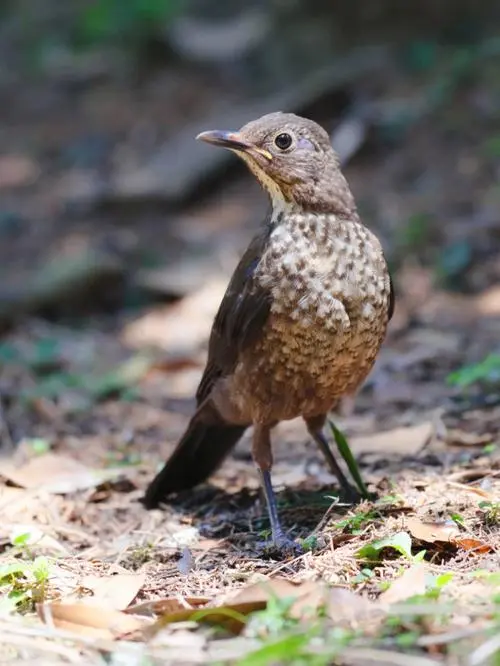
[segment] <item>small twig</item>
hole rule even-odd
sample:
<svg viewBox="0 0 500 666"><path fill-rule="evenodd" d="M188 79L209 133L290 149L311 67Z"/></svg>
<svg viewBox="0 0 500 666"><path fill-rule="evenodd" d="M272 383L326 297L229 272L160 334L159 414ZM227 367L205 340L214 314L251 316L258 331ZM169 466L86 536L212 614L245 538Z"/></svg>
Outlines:
<svg viewBox="0 0 500 666"><path fill-rule="evenodd" d="M315 536L322 530L325 525L327 521L329 516L334 508L334 507L338 506L340 501L338 497L335 497L323 516L319 522L316 528L312 531L311 536Z"/></svg>

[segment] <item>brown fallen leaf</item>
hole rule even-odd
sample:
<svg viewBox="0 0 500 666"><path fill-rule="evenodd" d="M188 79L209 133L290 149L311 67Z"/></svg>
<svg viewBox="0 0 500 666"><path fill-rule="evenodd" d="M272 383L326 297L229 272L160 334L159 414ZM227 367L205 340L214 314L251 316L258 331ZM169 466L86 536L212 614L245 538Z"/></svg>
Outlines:
<svg viewBox="0 0 500 666"><path fill-rule="evenodd" d="M137 574L118 574L107 576L100 576L90 575L83 578L79 586L80 590L83 588L92 592L92 596L86 596L84 603L119 610L124 610L131 604L144 584L145 580L145 574L139 573Z"/></svg>
<svg viewBox="0 0 500 666"><path fill-rule="evenodd" d="M488 544L475 538L466 536L461 533L457 525L453 521L437 522L423 522L415 517L407 519L407 527L413 537L424 542L438 545L446 543L464 550L470 550L478 553L485 553L491 551L492 547Z"/></svg>
<svg viewBox="0 0 500 666"><path fill-rule="evenodd" d="M52 494L64 494L95 487L106 481L118 478L123 474L123 470L93 470L73 459L52 453L34 457L20 466L8 462L3 464L0 472L1 476L9 480L18 486L29 489L39 489Z"/></svg>
<svg viewBox="0 0 500 666"><path fill-rule="evenodd" d="M338 587L332 587L327 592L325 610L331 619L336 623L344 626L355 627L362 624L365 629L370 625L373 625L380 621L384 613L382 608L376 603L369 599L344 588Z"/></svg>
<svg viewBox="0 0 500 666"><path fill-rule="evenodd" d="M235 594L227 596L224 601L233 608L241 608L248 605L250 607L255 606L254 610L260 610L266 608L268 601L272 598L294 598L295 600L290 609L290 615L298 619L303 617L326 603L326 587L310 580L299 584L293 583L284 578L276 578L260 581L242 589Z"/></svg>
<svg viewBox="0 0 500 666"><path fill-rule="evenodd" d="M403 601L413 596L417 595L424 594L426 590L426 573L424 565L414 565L405 570L402 575L395 579L391 584L389 588L380 595L379 599L380 603L389 605Z"/></svg>
<svg viewBox="0 0 500 666"><path fill-rule="evenodd" d="M454 539L459 535L459 529L455 522L451 521L439 522L424 522L416 517L409 517L406 522L406 526L412 536L421 541L429 543L441 542L452 543Z"/></svg>
<svg viewBox="0 0 500 666"><path fill-rule="evenodd" d="M368 436L351 437L348 441L356 456L362 453L378 453L382 452L387 454L414 455L418 453L434 434L434 426L432 422L425 422L414 426L397 428L392 430L378 433Z"/></svg>
<svg viewBox="0 0 500 666"><path fill-rule="evenodd" d="M235 634L239 634L245 625L247 614L265 609L270 599L275 598L283 599L287 598L292 601L289 611L291 617L302 620L312 616L316 617L319 608L323 608L337 624L356 624L381 613L379 608L372 602L343 588L329 588L325 585L316 581L308 581L296 584L282 578L272 578L255 583L238 591L229 593L218 601L212 601L204 605L204 599L168 599L130 608L129 612L161 613L161 617L147 630L148 636L152 636L167 624L189 620L195 620L220 625Z"/></svg>
<svg viewBox="0 0 500 666"><path fill-rule="evenodd" d="M282 578L275 578L259 582L240 591L230 602L232 608L244 604L254 604L262 608L266 607L269 599L276 597L281 599L288 598L295 599L289 610L290 616L299 620L303 620L317 616L318 609L322 608L338 624L351 624L370 615L374 608L372 602L357 594L345 588L339 587L329 587L317 581L307 581L297 584Z"/></svg>
<svg viewBox="0 0 500 666"><path fill-rule="evenodd" d="M40 618L45 624L52 624L56 627L70 632L91 637L109 639L123 638L130 634L141 631L147 627L146 622L119 611L97 607L92 605L78 604L50 603L52 604L37 604L37 611Z"/></svg>
<svg viewBox="0 0 500 666"><path fill-rule="evenodd" d="M206 333L210 326L226 288L227 282L226 278L219 277L204 282L203 287L190 295L175 303L164 308L152 310L126 326L122 335L125 344L134 347L154 346L168 351L169 356L180 357L191 357L195 351L201 347L205 341Z"/></svg>
<svg viewBox="0 0 500 666"><path fill-rule="evenodd" d="M477 554L483 554L489 552L493 550L492 546L484 542L474 538L463 537L455 540L454 542L458 547L468 551L472 551Z"/></svg>

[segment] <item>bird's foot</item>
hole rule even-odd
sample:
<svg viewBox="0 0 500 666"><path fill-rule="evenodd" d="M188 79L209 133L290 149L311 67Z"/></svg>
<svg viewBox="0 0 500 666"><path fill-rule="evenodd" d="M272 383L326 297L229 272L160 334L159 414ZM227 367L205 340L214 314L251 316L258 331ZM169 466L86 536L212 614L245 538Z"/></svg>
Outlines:
<svg viewBox="0 0 500 666"><path fill-rule="evenodd" d="M284 559L288 557L293 557L301 555L305 552L302 545L286 536L283 532L274 535L271 541L258 543L259 550L263 557L277 559Z"/></svg>
<svg viewBox="0 0 500 666"><path fill-rule="evenodd" d="M360 493L354 486L349 484L341 486L339 496L341 501L351 504L355 504L359 502L363 499Z"/></svg>

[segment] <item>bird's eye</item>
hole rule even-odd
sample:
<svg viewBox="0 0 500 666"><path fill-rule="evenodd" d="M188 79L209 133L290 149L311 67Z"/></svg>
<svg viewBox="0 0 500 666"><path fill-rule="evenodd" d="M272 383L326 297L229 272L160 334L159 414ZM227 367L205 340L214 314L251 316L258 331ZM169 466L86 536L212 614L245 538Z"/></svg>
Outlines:
<svg viewBox="0 0 500 666"><path fill-rule="evenodd" d="M281 150L287 150L292 144L293 139L291 135L287 133L280 133L275 137L274 142L277 147Z"/></svg>

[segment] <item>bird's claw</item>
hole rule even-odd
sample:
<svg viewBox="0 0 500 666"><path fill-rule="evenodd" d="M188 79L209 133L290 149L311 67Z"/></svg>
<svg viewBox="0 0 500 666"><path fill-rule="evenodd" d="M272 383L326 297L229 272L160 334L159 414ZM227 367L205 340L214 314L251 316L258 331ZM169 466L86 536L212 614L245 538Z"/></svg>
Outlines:
<svg viewBox="0 0 500 666"><path fill-rule="evenodd" d="M273 536L272 541L264 542L259 544L259 550L264 557L271 557L274 559L284 559L288 557L293 557L301 555L305 552L302 545L281 533Z"/></svg>
<svg viewBox="0 0 500 666"><path fill-rule="evenodd" d="M360 493L357 489L350 485L341 488L340 496L343 501L351 504L355 504L362 500L362 497Z"/></svg>

